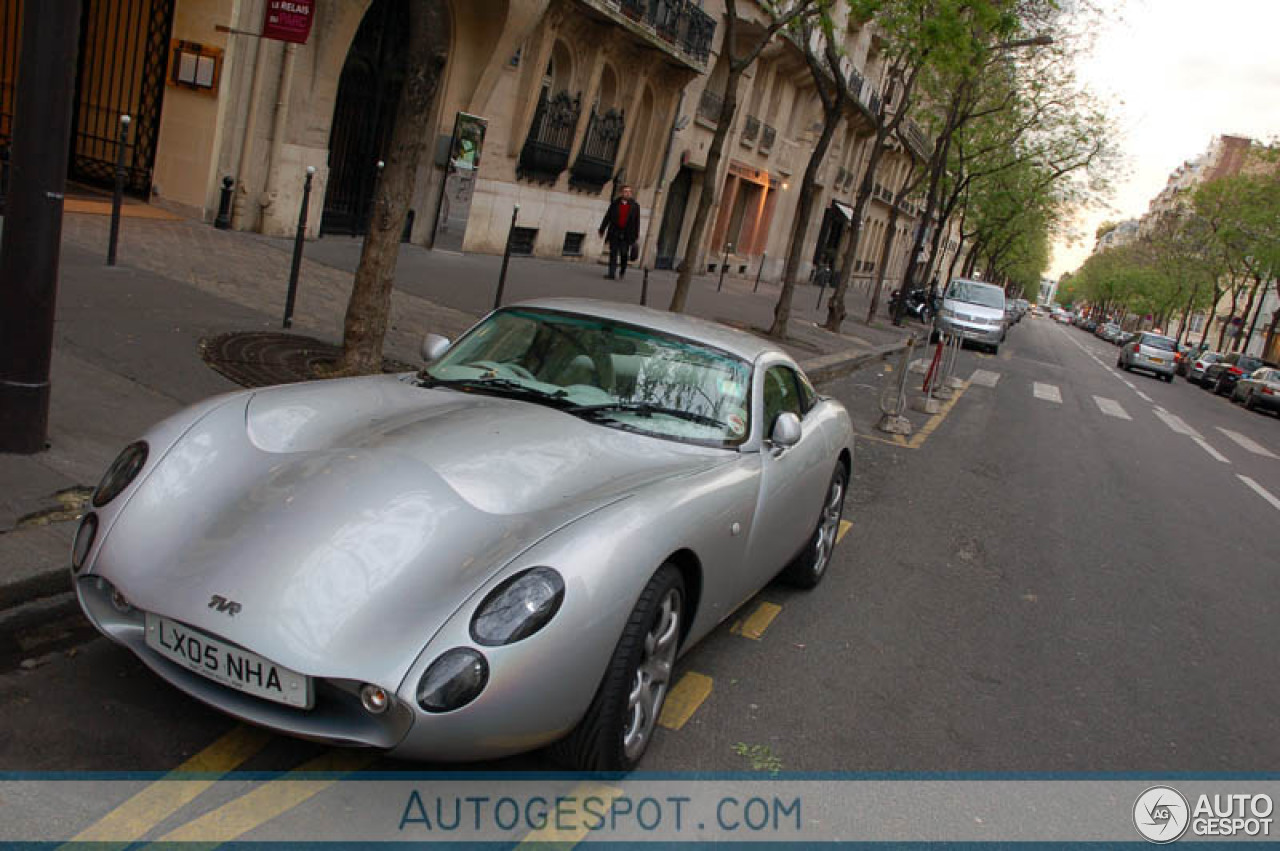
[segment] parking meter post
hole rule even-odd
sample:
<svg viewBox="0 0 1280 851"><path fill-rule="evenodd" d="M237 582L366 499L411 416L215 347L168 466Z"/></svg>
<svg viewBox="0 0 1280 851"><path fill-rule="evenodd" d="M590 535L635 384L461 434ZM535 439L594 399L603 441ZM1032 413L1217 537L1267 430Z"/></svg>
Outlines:
<svg viewBox="0 0 1280 851"><path fill-rule="evenodd" d="M829 271L824 267L820 267L817 273L819 284L819 292L815 306L815 310L820 309L823 296L828 283L829 275Z"/></svg>
<svg viewBox="0 0 1280 851"><path fill-rule="evenodd" d="M303 194L296 231L286 301L285 310L282 327L286 329L291 328L306 229L309 203L315 166L307 166Z"/></svg>
<svg viewBox="0 0 1280 851"><path fill-rule="evenodd" d="M726 244L725 250L721 265L719 279L717 287L717 292L720 292L723 284L729 254L732 250L732 244Z"/></svg>
<svg viewBox="0 0 1280 851"><path fill-rule="evenodd" d="M762 253L757 272L753 288L753 294L758 291L760 280L767 253Z"/></svg>
<svg viewBox="0 0 1280 851"><path fill-rule="evenodd" d="M648 282L649 270L647 266L643 269L641 295L640 302L641 306L647 306Z"/></svg>
<svg viewBox="0 0 1280 851"><path fill-rule="evenodd" d="M508 267L512 249L512 243L518 215L520 209L518 204L514 206L505 246L501 268L493 305L493 309L498 309L501 305L504 292Z"/></svg>
<svg viewBox="0 0 1280 851"><path fill-rule="evenodd" d="M230 228L231 220L231 212L234 183L234 179L229 175L223 178L220 194L219 207L214 223L215 228L225 230Z"/></svg>
<svg viewBox="0 0 1280 851"><path fill-rule="evenodd" d="M114 266L116 262L123 191L126 174L125 160L128 129L131 122L131 116L124 114L119 118L120 126L117 144L117 153L110 225L107 265Z"/></svg>

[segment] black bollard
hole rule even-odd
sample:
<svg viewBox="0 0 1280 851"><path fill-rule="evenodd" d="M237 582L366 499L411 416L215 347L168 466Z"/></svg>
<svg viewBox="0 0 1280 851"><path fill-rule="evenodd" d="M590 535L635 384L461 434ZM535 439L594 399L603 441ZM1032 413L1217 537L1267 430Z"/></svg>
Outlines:
<svg viewBox="0 0 1280 851"><path fill-rule="evenodd" d="M113 267L116 263L117 249L123 190L126 175L125 158L127 139L127 134L131 119L129 115L125 114L120 116L120 128L118 140L114 190L113 193L108 252L107 265Z"/></svg>
<svg viewBox="0 0 1280 851"><path fill-rule="evenodd" d="M817 301L815 305L815 310L820 308L823 296L831 274L830 267L820 267L818 273L818 277L820 285Z"/></svg>
<svg viewBox="0 0 1280 851"><path fill-rule="evenodd" d="M218 212L213 225L218 229L229 229L231 224L231 209L234 184L234 180L230 175L223 178Z"/></svg>
<svg viewBox="0 0 1280 851"><path fill-rule="evenodd" d="M717 288L717 292L721 291L727 264L728 257L731 252L733 247L732 244L726 244L725 251L721 266Z"/></svg>
<svg viewBox="0 0 1280 851"><path fill-rule="evenodd" d="M496 292L492 309L498 309L501 305L504 292L507 272L512 246L513 237L519 210L519 204L514 206L508 234Z"/></svg>
<svg viewBox="0 0 1280 851"><path fill-rule="evenodd" d="M310 194L315 167L307 166L303 196L295 238L285 310L282 327L286 329L291 327L306 228Z"/></svg>
<svg viewBox="0 0 1280 851"><path fill-rule="evenodd" d="M762 253L753 289L753 293L757 292L761 276L767 253Z"/></svg>
<svg viewBox="0 0 1280 851"><path fill-rule="evenodd" d="M643 270L641 296L640 302L641 306L647 306L648 282L649 270L646 266Z"/></svg>

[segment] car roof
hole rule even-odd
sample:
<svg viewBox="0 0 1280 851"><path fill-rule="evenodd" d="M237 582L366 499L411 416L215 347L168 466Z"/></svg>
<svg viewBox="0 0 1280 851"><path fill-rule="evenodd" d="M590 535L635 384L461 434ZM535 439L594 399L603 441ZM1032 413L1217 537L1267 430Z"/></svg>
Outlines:
<svg viewBox="0 0 1280 851"><path fill-rule="evenodd" d="M558 297L534 299L507 306L538 308L588 315L649 328L660 332L701 342L752 362L765 353L777 353L792 360L779 346L755 335L718 323L690 316L624 303L592 299Z"/></svg>

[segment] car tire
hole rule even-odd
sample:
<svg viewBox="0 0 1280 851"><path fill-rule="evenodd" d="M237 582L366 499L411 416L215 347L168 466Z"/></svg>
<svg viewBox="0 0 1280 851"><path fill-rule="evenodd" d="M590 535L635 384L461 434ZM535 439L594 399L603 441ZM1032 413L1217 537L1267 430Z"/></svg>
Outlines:
<svg viewBox="0 0 1280 851"><path fill-rule="evenodd" d="M804 550L785 570L782 578L788 583L800 588L809 589L816 587L825 574L832 558L843 514L843 504L847 492L848 476L843 463L837 463L824 498L814 530Z"/></svg>
<svg viewBox="0 0 1280 851"><path fill-rule="evenodd" d="M1173 383L1174 375L1172 374L1167 374L1162 376L1166 383Z"/></svg>
<svg viewBox="0 0 1280 851"><path fill-rule="evenodd" d="M1254 393L1250 391L1244 400L1244 408L1249 411L1254 411L1256 407L1256 402Z"/></svg>
<svg viewBox="0 0 1280 851"><path fill-rule="evenodd" d="M998 354L999 350L999 344L992 344L988 346L989 353L994 356Z"/></svg>
<svg viewBox="0 0 1280 851"><path fill-rule="evenodd" d="M1225 395L1225 383L1222 377L1220 375L1214 385L1213 390L1214 394L1218 396Z"/></svg>
<svg viewBox="0 0 1280 851"><path fill-rule="evenodd" d="M638 764L650 742L669 689L684 626L686 597L682 574L669 562L655 572L641 593L625 625L597 691L583 718L567 737L551 746L551 756L571 769L589 771L631 771Z"/></svg>

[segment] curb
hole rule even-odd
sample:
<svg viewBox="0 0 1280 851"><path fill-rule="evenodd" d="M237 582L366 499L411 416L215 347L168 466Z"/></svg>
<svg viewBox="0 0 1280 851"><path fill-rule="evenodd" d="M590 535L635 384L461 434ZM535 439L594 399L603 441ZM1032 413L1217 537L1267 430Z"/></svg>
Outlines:
<svg viewBox="0 0 1280 851"><path fill-rule="evenodd" d="M839 352L808 360L799 364L801 368L814 384L826 383L845 376L872 362L885 359L906 349L911 337L897 342L874 347L870 349Z"/></svg>

